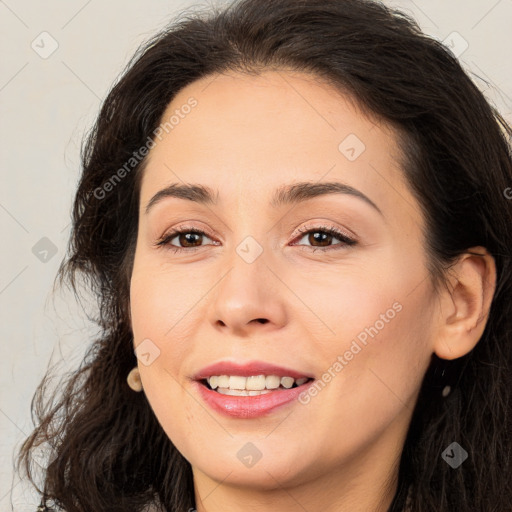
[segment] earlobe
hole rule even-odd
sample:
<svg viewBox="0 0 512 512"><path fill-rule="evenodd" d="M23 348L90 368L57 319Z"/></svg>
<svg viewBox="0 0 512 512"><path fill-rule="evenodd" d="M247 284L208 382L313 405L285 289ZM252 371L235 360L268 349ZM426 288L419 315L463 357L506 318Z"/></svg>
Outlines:
<svg viewBox="0 0 512 512"><path fill-rule="evenodd" d="M451 360L464 356L474 348L484 332L496 284L496 270L494 258L482 247L474 247L461 255L457 261L451 268L446 289L442 292L438 334L435 340L434 351L439 358Z"/></svg>

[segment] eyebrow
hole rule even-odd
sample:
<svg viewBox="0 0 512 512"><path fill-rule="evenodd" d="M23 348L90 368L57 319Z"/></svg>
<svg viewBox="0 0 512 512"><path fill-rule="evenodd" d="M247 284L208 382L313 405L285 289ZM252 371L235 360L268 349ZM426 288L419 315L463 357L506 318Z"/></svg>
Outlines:
<svg viewBox="0 0 512 512"><path fill-rule="evenodd" d="M382 212L374 202L360 191L346 184L338 182L301 182L282 186L276 189L270 203L273 208L278 208L283 206L296 204L313 198L330 194L342 194L354 196L364 201L371 206L383 216ZM218 197L211 188L200 184L186 184L174 183L157 192L150 200L146 206L145 213L148 214L151 208L165 198L173 197L187 200L201 204L216 204Z"/></svg>

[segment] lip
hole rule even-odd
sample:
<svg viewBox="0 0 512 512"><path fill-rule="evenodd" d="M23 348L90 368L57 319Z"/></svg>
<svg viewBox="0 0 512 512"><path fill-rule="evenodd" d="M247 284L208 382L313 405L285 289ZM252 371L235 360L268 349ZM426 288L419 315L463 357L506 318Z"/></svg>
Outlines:
<svg viewBox="0 0 512 512"><path fill-rule="evenodd" d="M298 398L301 393L306 392L308 388L317 381L312 380L298 387L287 389L278 389L266 394L251 396L233 396L221 394L208 388L198 380L192 382L192 386L206 404L213 410L226 416L242 419L250 419L267 415L279 408L288 405L297 404Z"/></svg>
<svg viewBox="0 0 512 512"><path fill-rule="evenodd" d="M243 363L236 363L228 361L220 361L203 368L192 377L196 381L204 379L213 375L245 376L262 375L275 375L281 377L288 376L297 379L305 377L315 379L313 375L289 368L261 361L250 361Z"/></svg>

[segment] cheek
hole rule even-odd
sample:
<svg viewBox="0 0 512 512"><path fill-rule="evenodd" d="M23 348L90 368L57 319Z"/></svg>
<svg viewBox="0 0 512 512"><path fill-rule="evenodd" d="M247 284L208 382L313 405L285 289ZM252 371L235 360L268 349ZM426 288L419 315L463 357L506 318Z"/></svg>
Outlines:
<svg viewBox="0 0 512 512"><path fill-rule="evenodd" d="M343 268L325 273L317 272L314 278L310 275L296 280L291 273L286 279L296 296L305 299L303 303L297 302L296 310L303 310L302 315L294 314L294 319L301 322L305 330L313 335L316 347L326 357L341 354L350 349L352 341L357 339L364 348L365 342L369 345L375 334L386 331L400 314L401 305L400 298L403 293L400 281L382 277L392 275L392 271L381 266L367 266L348 265ZM304 347L305 353L309 352Z"/></svg>
<svg viewBox="0 0 512 512"><path fill-rule="evenodd" d="M170 269L150 261L140 261L139 265L135 266L131 281L130 294L132 326L136 342L148 337L157 340L163 343L187 338L185 328L196 320L197 312L200 307L201 298L204 294L203 288L207 286L204 277L194 276L192 272L177 267Z"/></svg>
<svg viewBox="0 0 512 512"><path fill-rule="evenodd" d="M410 403L414 400L431 358L432 350L432 327L427 288L421 286L412 294L403 293L395 295L398 299L392 303L392 297L382 302L364 326L351 340L349 353L359 350L352 358L345 369L349 389L360 395L361 402L367 401L374 404L377 409L382 406L383 410L396 411Z"/></svg>
<svg viewBox="0 0 512 512"><path fill-rule="evenodd" d="M357 417L368 415L375 407L383 413L395 413L408 401L414 397L428 366L432 352L432 298L428 279L424 279L424 268L404 262L399 262L398 258L382 258L379 265L367 266L364 272L356 268L349 269L342 275L333 275L329 284L317 280L314 287L309 283L302 293L307 297L312 310L318 318L309 311L303 324L314 336L316 366L325 372L325 378L329 380L333 401L346 401Z"/></svg>
<svg viewBox="0 0 512 512"><path fill-rule="evenodd" d="M326 454L326 461L330 459L333 465L340 453L350 453L354 446L364 446L377 437L389 426L405 421L414 408L414 403L430 359L428 324L418 315L424 302L422 298L415 300L410 297L391 304L392 314L388 308L388 300L383 300L382 304L374 303L374 310L366 309L367 321L363 323L363 328L338 324L339 339L337 344L325 350L322 357L326 363L323 367L326 384L307 405L311 417L327 417L316 434L325 439L338 439L338 448ZM380 318L381 312L388 322ZM340 430L345 433L340 439ZM347 332L346 338L342 332Z"/></svg>
<svg viewBox="0 0 512 512"><path fill-rule="evenodd" d="M180 293L174 292L169 279L164 279L160 272L155 272L149 264L145 265L141 262L140 266L134 266L130 289L132 328L134 339L134 348L137 352L140 372L145 394L161 424L166 425L177 412L174 407L180 399L180 391L179 387L181 362L190 348L186 345L187 336L183 331L187 323L181 320L186 314L185 290ZM149 354L146 360L144 354Z"/></svg>
<svg viewBox="0 0 512 512"><path fill-rule="evenodd" d="M132 325L135 348L145 346L151 355L151 362L147 366L140 357L139 367L145 395L158 421L170 439L179 446L186 445L186 435L194 421L193 413L190 409L190 403L186 398L181 375L182 363L190 349L186 342L189 337L184 331L186 327L186 313L190 308L187 296L195 294L182 286L177 286L175 280L161 271L154 271L150 265L141 261L134 267L130 289Z"/></svg>

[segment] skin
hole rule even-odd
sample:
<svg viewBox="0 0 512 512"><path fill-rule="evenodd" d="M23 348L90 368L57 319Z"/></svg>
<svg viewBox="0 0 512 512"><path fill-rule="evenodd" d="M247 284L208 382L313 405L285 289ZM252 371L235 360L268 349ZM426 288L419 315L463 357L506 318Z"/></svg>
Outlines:
<svg viewBox="0 0 512 512"><path fill-rule="evenodd" d="M151 148L141 187L138 235L131 286L131 316L135 347L147 338L161 351L151 365L139 364L143 388L156 417L175 446L192 465L198 512L263 511L387 511L396 490L398 463L421 382L433 353L450 360L470 352L482 335L495 282L494 260L480 247L481 256L463 255L447 277L447 286L435 293L428 271L423 234L424 220L402 173L396 135L388 125L364 115L350 98L311 75L281 70L266 70L258 77L233 72L200 79L180 91L167 108L165 120L193 96L199 104ZM234 361L261 360L311 373L319 380L331 368L331 380L306 404L295 402L257 419L228 418L210 409L192 389L191 376L205 366L222 359ZM274 209L269 203L274 188L299 181L340 181L362 192L378 206L382 214L359 198L345 194L328 194ZM203 205L180 198L165 198L145 214L146 205L156 192L172 183L198 183L218 191L216 204ZM337 373L332 367L363 331L385 316L388 320ZM207 232L195 238L173 237L172 246L197 248L179 253L155 244L162 236L184 225ZM343 231L358 241L349 247L334 236L322 244L313 238L314 229L327 225ZM367 148L352 162L337 148L349 134L355 134ZM248 235L255 239L264 252L249 264L235 250ZM248 441L258 447L262 458L251 467L244 466L236 454ZM385 313L401 306L391 320ZM300 228L313 229L313 233L299 233Z"/></svg>

